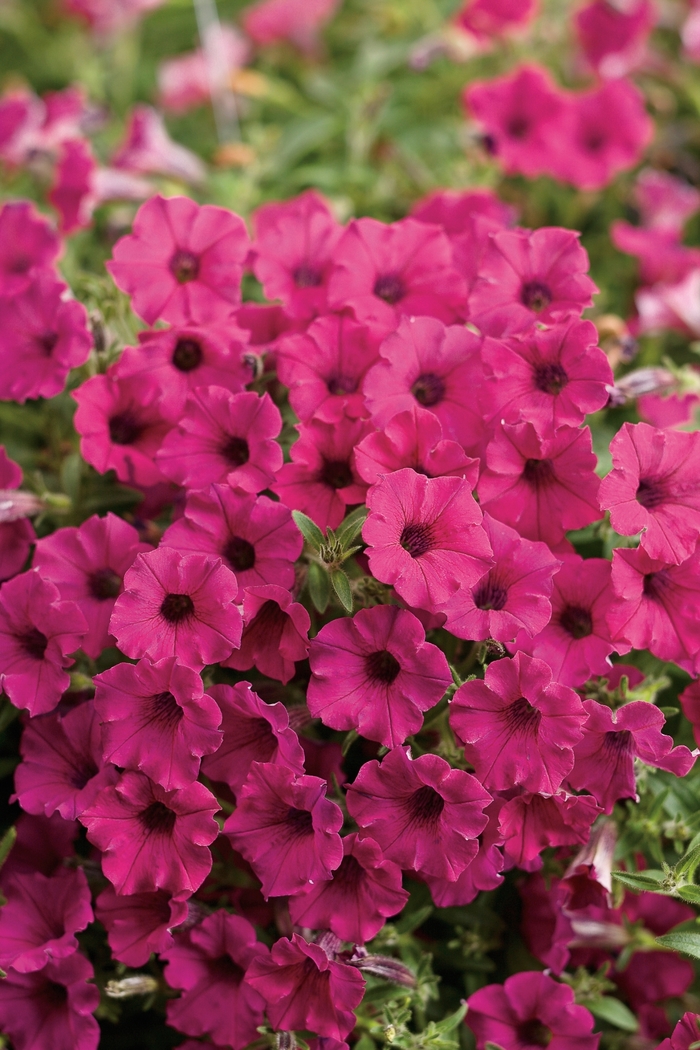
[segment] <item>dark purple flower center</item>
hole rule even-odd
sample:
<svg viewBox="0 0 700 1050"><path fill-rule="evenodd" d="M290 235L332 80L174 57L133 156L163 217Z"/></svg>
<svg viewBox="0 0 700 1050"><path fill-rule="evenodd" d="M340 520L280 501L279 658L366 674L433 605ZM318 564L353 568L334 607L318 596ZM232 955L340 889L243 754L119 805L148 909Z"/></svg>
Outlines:
<svg viewBox="0 0 700 1050"><path fill-rule="evenodd" d="M143 423L136 418L132 413L127 410L114 416L109 419L109 432L112 443L119 445L129 445L134 443L141 435L146 428Z"/></svg>
<svg viewBox="0 0 700 1050"><path fill-rule="evenodd" d="M508 595L508 589L498 584L489 574L483 583L480 583L474 593L474 603L477 608L484 611L499 611L503 609L506 603Z"/></svg>
<svg viewBox="0 0 700 1050"><path fill-rule="evenodd" d="M221 448L221 455L234 467L240 467L244 465L249 461L250 453L249 446L246 440L237 436L231 436Z"/></svg>
<svg viewBox="0 0 700 1050"><path fill-rule="evenodd" d="M88 582L88 588L92 597L98 600L105 600L115 598L120 594L122 585L122 578L110 568L106 567L93 572L89 577Z"/></svg>
<svg viewBox="0 0 700 1050"><path fill-rule="evenodd" d="M171 257L169 265L171 272L179 284L183 284L194 280L198 277L199 269L199 258L191 252L186 250L177 250Z"/></svg>
<svg viewBox="0 0 700 1050"><path fill-rule="evenodd" d="M150 834L171 834L175 825L176 819L176 814L160 801L154 801L144 810L138 816L138 820L144 830Z"/></svg>
<svg viewBox="0 0 700 1050"><path fill-rule="evenodd" d="M609 731L605 733L603 746L605 750L618 758L625 754L631 752L633 741L632 735L629 730L622 730L620 731Z"/></svg>
<svg viewBox="0 0 700 1050"><path fill-rule="evenodd" d="M58 341L58 334L55 332L45 332L35 337L35 342L39 349L48 356L50 356Z"/></svg>
<svg viewBox="0 0 700 1050"><path fill-rule="evenodd" d="M294 284L299 288L308 288L317 287L322 284L322 273L318 270L312 267L307 263L302 263L293 273Z"/></svg>
<svg viewBox="0 0 700 1050"><path fill-rule="evenodd" d="M498 154L498 144L496 139L492 134L486 133L481 136L481 141L484 149L489 155L494 156Z"/></svg>
<svg viewBox="0 0 700 1050"><path fill-rule="evenodd" d="M396 273L388 273L377 277L373 289L374 295L381 299L390 305L394 305L402 300L406 294L406 290L400 276Z"/></svg>
<svg viewBox="0 0 700 1050"><path fill-rule="evenodd" d="M28 632L17 636L17 641L26 654L34 659L39 660L43 659L48 643L47 637L41 632L37 628L33 627Z"/></svg>
<svg viewBox="0 0 700 1050"><path fill-rule="evenodd" d="M41 991L41 1001L48 1013L65 1006L68 1002L68 992L67 987L56 982L46 981L43 985Z"/></svg>
<svg viewBox="0 0 700 1050"><path fill-rule="evenodd" d="M330 379L327 384L329 392L333 395L351 394L356 392L358 385L358 381L357 377L343 374L338 374Z"/></svg>
<svg viewBox="0 0 700 1050"><path fill-rule="evenodd" d="M232 536L226 544L223 550L223 555L234 570L240 572L249 570L254 567L256 559L255 548L250 542L243 538L238 536Z"/></svg>
<svg viewBox="0 0 700 1050"><path fill-rule="evenodd" d="M518 1040L522 1045L540 1047L544 1049L548 1046L552 1039L553 1035L552 1031L537 1018L532 1018L520 1023L517 1027L517 1034Z"/></svg>
<svg viewBox="0 0 700 1050"><path fill-rule="evenodd" d="M431 407L439 403L443 400L445 393L445 385L443 379L437 375L432 373L426 373L419 376L411 387L411 392L418 403L425 407Z"/></svg>
<svg viewBox="0 0 700 1050"><path fill-rule="evenodd" d="M643 582L643 591L644 595L653 600L659 600L670 585L671 581L666 570L662 570L658 572L645 574Z"/></svg>
<svg viewBox="0 0 700 1050"><path fill-rule="evenodd" d="M414 522L405 524L400 539L400 544L413 558L417 558L431 550L435 545L431 527L428 523L418 522Z"/></svg>
<svg viewBox="0 0 700 1050"><path fill-rule="evenodd" d="M663 484L659 479L649 478L640 478L636 493L636 500L646 509L653 509L665 502L667 493Z"/></svg>
<svg viewBox="0 0 700 1050"><path fill-rule="evenodd" d="M284 625L287 615L276 601L269 599L260 607L258 612L246 626L243 633L248 640L253 633L253 637L263 638L269 643L270 638L277 636Z"/></svg>
<svg viewBox="0 0 700 1050"><path fill-rule="evenodd" d="M365 669L370 680L380 682L384 684L389 685L393 683L401 671L401 666L394 656L387 650L379 650L365 656Z"/></svg>
<svg viewBox="0 0 700 1050"><path fill-rule="evenodd" d="M71 786L78 790L82 790L99 772L97 765L90 759L86 758L82 765L73 767L70 777Z"/></svg>
<svg viewBox="0 0 700 1050"><path fill-rule="evenodd" d="M512 733L535 733L541 721L541 713L528 702L526 698L520 697L510 704L504 712L506 724Z"/></svg>
<svg viewBox="0 0 700 1050"><path fill-rule="evenodd" d="M346 460L324 460L323 465L320 472L319 479L322 483L336 490L345 488L353 484L353 477L349 462Z"/></svg>
<svg viewBox="0 0 700 1050"><path fill-rule="evenodd" d="M364 870L354 856L350 855L344 856L340 866L333 874L333 882L339 887L356 887L361 885L364 879Z"/></svg>
<svg viewBox="0 0 700 1050"><path fill-rule="evenodd" d="M566 605L559 616L559 622L561 627L576 640L582 639L591 635L593 631L593 623L590 611L580 606L574 605Z"/></svg>
<svg viewBox="0 0 700 1050"><path fill-rule="evenodd" d="M436 790L428 785L424 785L410 796L409 807L412 820L420 825L433 825L438 821L444 809L444 799Z"/></svg>
<svg viewBox="0 0 700 1050"><path fill-rule="evenodd" d="M208 982L210 986L213 983L222 983L228 985L233 984L237 986L241 985L246 972L228 955L225 955L213 960L207 960Z"/></svg>
<svg viewBox="0 0 700 1050"><path fill-rule="evenodd" d="M272 759L278 747L278 741L272 730L269 722L263 718L241 718L237 724L235 738L236 750L252 749L255 760L266 762Z"/></svg>
<svg viewBox="0 0 700 1050"><path fill-rule="evenodd" d="M165 726L174 727L179 724L184 716L183 710L177 702L173 694L169 690L150 696L149 708L150 720Z"/></svg>
<svg viewBox="0 0 700 1050"><path fill-rule="evenodd" d="M527 135L530 129L530 121L523 115L515 115L507 122L506 129L509 137L518 140L524 139Z"/></svg>
<svg viewBox="0 0 700 1050"><path fill-rule="evenodd" d="M526 459L523 469L523 479L534 488L545 486L552 482L556 476L552 459L547 458L542 459Z"/></svg>
<svg viewBox="0 0 700 1050"><path fill-rule="evenodd" d="M604 135L598 132L591 132L584 138L584 145L587 150L594 153L599 152L605 144L606 140Z"/></svg>
<svg viewBox="0 0 700 1050"><path fill-rule="evenodd" d="M172 357L172 362L175 368L186 373L191 371L198 367L201 363L203 358L203 352L199 342L190 338L186 338L177 340Z"/></svg>
<svg viewBox="0 0 700 1050"><path fill-rule="evenodd" d="M569 380L566 372L562 366L558 363L549 363L540 365L535 369L534 376L535 387L542 392L555 396L561 393L562 389L568 384Z"/></svg>
<svg viewBox="0 0 700 1050"><path fill-rule="evenodd" d="M521 301L527 308L537 313L543 311L551 304L553 297L550 288L545 284L539 281L534 280L529 282L524 283L521 290Z"/></svg>
<svg viewBox="0 0 700 1050"><path fill-rule="evenodd" d="M313 834L313 822L312 813L308 811L290 807L287 813L285 822L291 833L297 836L307 836Z"/></svg>
<svg viewBox="0 0 700 1050"><path fill-rule="evenodd" d="M27 273L31 267L33 261L27 256L19 255L10 261L8 268L8 272L12 274L19 275Z"/></svg>
<svg viewBox="0 0 700 1050"><path fill-rule="evenodd" d="M190 617L194 612L194 605L190 596L186 594L170 593L164 599L161 606L161 613L168 623L178 623Z"/></svg>

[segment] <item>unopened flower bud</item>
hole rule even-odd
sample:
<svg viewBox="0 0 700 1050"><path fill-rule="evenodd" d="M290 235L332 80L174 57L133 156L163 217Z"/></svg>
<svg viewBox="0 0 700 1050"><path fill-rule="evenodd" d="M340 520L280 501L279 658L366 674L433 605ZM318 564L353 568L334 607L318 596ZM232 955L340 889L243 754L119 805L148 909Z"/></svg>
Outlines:
<svg viewBox="0 0 700 1050"><path fill-rule="evenodd" d="M33 516L45 509L45 502L34 494L29 492L9 489L11 490L0 490L0 523L8 523Z"/></svg>
<svg viewBox="0 0 700 1050"><path fill-rule="evenodd" d="M293 1032L285 1031L280 1031L276 1033L276 1046L277 1050L296 1050L297 1045L295 1036Z"/></svg>
<svg viewBox="0 0 700 1050"><path fill-rule="evenodd" d="M352 958L349 963L361 971L408 988L415 988L416 980L414 973L400 961L391 957L369 954L365 954L359 957Z"/></svg>
<svg viewBox="0 0 700 1050"><path fill-rule="evenodd" d="M125 999L141 995L148 995L158 990L158 982L154 977L144 974L139 974L117 980L108 981L105 987L105 992L108 998L115 999Z"/></svg>

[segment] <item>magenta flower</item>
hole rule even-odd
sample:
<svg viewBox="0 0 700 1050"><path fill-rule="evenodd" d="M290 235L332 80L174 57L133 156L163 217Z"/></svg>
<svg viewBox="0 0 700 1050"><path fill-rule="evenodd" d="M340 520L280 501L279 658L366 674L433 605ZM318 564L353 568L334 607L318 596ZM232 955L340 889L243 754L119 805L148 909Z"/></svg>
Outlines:
<svg viewBox="0 0 700 1050"><path fill-rule="evenodd" d="M96 918L105 926L111 951L115 959L131 967L140 967L147 964L153 952L159 953L167 951L173 944L172 930L182 924L188 918L188 906L185 900L170 896L162 890L151 893L142 893L131 895L117 895L112 887L108 886L97 898L95 904Z"/></svg>
<svg viewBox="0 0 700 1050"><path fill-rule="evenodd" d="M588 413L596 411L607 404L613 375L605 353L598 348L598 332L590 321L561 323L547 330L533 328L530 332L501 342L486 337L481 351L486 381L483 389L482 406L489 419L500 418L508 422L531 421L543 435L561 426L581 424Z"/></svg>
<svg viewBox="0 0 700 1050"><path fill-rule="evenodd" d="M434 902L437 907L458 907L471 903L480 892L495 889L504 881L502 873L505 863L500 846L504 840L500 830L498 816L502 803L501 798L496 798L484 809L488 822L478 841L478 849L473 859L455 881L444 878L427 875L422 876L428 885Z"/></svg>
<svg viewBox="0 0 700 1050"><path fill-rule="evenodd" d="M137 530L133 526L109 512L104 519L94 515L78 527L64 527L38 541L34 554L33 565L43 577L56 585L62 599L78 602L88 622L88 631L81 644L82 651L95 660L105 647L115 642L109 631L109 622L116 598L123 591L123 577L138 553L151 550L150 545L140 542Z"/></svg>
<svg viewBox="0 0 700 1050"><path fill-rule="evenodd" d="M297 934L293 934L291 940L282 937L274 944L269 956L259 957L250 964L245 981L265 999L267 1015L274 1030L307 1030L325 1038L343 1040L355 1026L354 1010L362 1000L364 992L364 979L357 969L343 962L333 961L319 945L309 943Z"/></svg>
<svg viewBox="0 0 700 1050"><path fill-rule="evenodd" d="M92 803L103 788L116 782L118 775L114 767L102 761L101 721L92 702L86 701L62 717L54 713L33 719L25 726L20 745L23 760L15 771L16 798L25 811L35 814L44 814L48 817L57 812L66 820L74 820Z"/></svg>
<svg viewBox="0 0 700 1050"><path fill-rule="evenodd" d="M31 716L41 714L54 709L71 681L65 669L74 663L67 655L78 649L87 630L87 623L76 603L60 601L59 591L52 582L42 579L37 570L30 570L5 582L0 589L0 687L16 707L28 709Z"/></svg>
<svg viewBox="0 0 700 1050"><path fill-rule="evenodd" d="M87 326L87 314L83 305L73 300L64 300L65 285L48 272L41 272L22 293L0 298L0 398L24 403L27 398L53 397L63 390L69 371L87 361L93 340Z"/></svg>
<svg viewBox="0 0 700 1050"><path fill-rule="evenodd" d="M24 566L28 558L31 546L35 539L34 529L25 516L19 515L6 505L14 498L13 493L22 482L22 472L20 467L7 456L4 447L0 445L0 583L17 574Z"/></svg>
<svg viewBox="0 0 700 1050"><path fill-rule="evenodd" d="M479 498L483 509L499 520L511 526L527 539L544 541L551 546L558 544L568 530L584 527L602 516L598 506L599 480L595 472L597 461L592 449L591 429L563 426L543 438L539 436L534 425L528 422L499 425L488 447L486 457L487 469L482 472L478 487Z"/></svg>
<svg viewBox="0 0 700 1050"><path fill-rule="evenodd" d="M547 626L534 638L520 631L513 647L548 663L552 670L555 680L567 686L578 687L594 675L606 675L610 670L610 654L615 650L607 620L607 615L613 596L610 580L610 563L605 559L593 558L583 559L575 554L565 554L560 571L554 576L552 598L552 616Z"/></svg>
<svg viewBox="0 0 700 1050"><path fill-rule="evenodd" d="M197 890L211 869L212 861L208 847L218 835L218 826L213 816L219 808L216 798L202 784L194 783L183 789L166 791L141 772L126 771L115 786L104 788L92 805L79 818L87 829L88 840L103 851L102 868L118 894L134 894L161 889L173 895L190 894Z"/></svg>
<svg viewBox="0 0 700 1050"><path fill-rule="evenodd" d="M310 626L310 616L302 604L293 601L290 593L285 588L269 584L246 588L243 598L243 630L240 646L223 662L223 666L242 671L255 667L262 673L285 684L295 675L295 662L306 659L309 648L308 634Z"/></svg>
<svg viewBox="0 0 700 1050"><path fill-rule="evenodd" d="M124 578L125 591L116 601L110 627L121 650L133 659L147 656L156 661L166 657L174 657L194 670L201 670L204 665L225 659L241 642L242 616L234 603L239 588L235 576L215 555L182 554L164 546L146 554L139 554Z"/></svg>
<svg viewBox="0 0 700 1050"><path fill-rule="evenodd" d="M92 377L70 394L79 405L74 418L75 429L81 436L80 448L82 457L101 473L114 468L119 480L136 487L147 487L163 481L163 476L153 459L169 427L160 410L161 391L156 382L149 377L139 376L119 378L113 365L106 374Z"/></svg>
<svg viewBox="0 0 700 1050"><path fill-rule="evenodd" d="M470 320L485 334L496 337L526 331L535 323L548 324L580 316L584 309L592 305L592 294L598 290L587 274L589 263L587 252L579 243L579 234L559 227L543 227L536 230L503 230L493 234L480 265L479 275L469 299Z"/></svg>
<svg viewBox="0 0 700 1050"><path fill-rule="evenodd" d="M228 210L210 205L200 206L188 198L155 196L141 206L134 220L132 234L120 239L115 246L112 261L107 263L107 268L119 288L131 296L133 310L149 325L161 318L173 324L208 323L225 320L240 301L240 279L249 248L249 240L242 220Z"/></svg>
<svg viewBox="0 0 700 1050"><path fill-rule="evenodd" d="M358 472L367 483L373 484L380 480L381 475L391 473L404 467L409 467L428 477L450 476L465 477L471 489L476 488L479 461L466 455L461 445L456 441L444 438L441 423L432 411L414 404L411 408L395 414L382 429L369 434L361 441L355 450L355 461Z"/></svg>
<svg viewBox="0 0 700 1050"><path fill-rule="evenodd" d="M260 46L264 46L287 40L303 51L313 53L317 45L317 39L321 26L331 18L339 4L340 0L256 0L244 8L242 14L242 21L247 35Z"/></svg>
<svg viewBox="0 0 700 1050"><path fill-rule="evenodd" d="M466 286L463 278L454 267L450 242L444 232L437 227L408 218L387 225L369 217L350 222L333 254L333 264L328 287L328 301L332 310L350 309L357 320L387 334L395 329L402 315L436 317L448 325L463 315L466 296Z"/></svg>
<svg viewBox="0 0 700 1050"><path fill-rule="evenodd" d="M254 927L245 919L220 910L205 918L199 925L176 936L174 944L162 954L166 962L165 975L168 984L184 993L179 999L169 1002L167 1008L167 1023L182 1032L194 1036L209 1036L216 1044L241 1050L257 1038L257 1029L263 1022L264 1000L244 979L248 968L255 959L268 959L269 953L267 947L257 941Z"/></svg>
<svg viewBox="0 0 700 1050"><path fill-rule="evenodd" d="M486 41L493 37L500 37L509 31L523 26L532 19L537 10L537 0L467 0L455 16L456 24L479 41Z"/></svg>
<svg viewBox="0 0 700 1050"><path fill-rule="evenodd" d="M695 680L688 685L679 696L684 717L691 723L696 743L700 743L700 681Z"/></svg>
<svg viewBox="0 0 700 1050"><path fill-rule="evenodd" d="M7 201L0 210L0 296L10 299L23 294L41 271L47 273L52 270L61 248L60 240L45 218L39 215L33 204L28 201Z"/></svg>
<svg viewBox="0 0 700 1050"><path fill-rule="evenodd" d="M51 960L65 959L78 950L78 943L74 933L85 929L93 918L90 892L84 872L78 869L72 871L63 869L49 879L39 872L3 879L3 893L7 901L0 910L0 967L23 973L29 973L43 968Z"/></svg>
<svg viewBox="0 0 700 1050"><path fill-rule="evenodd" d="M344 314L328 314L313 321L306 331L288 335L281 340L276 351L277 373L280 381L289 387L289 403L303 423L313 419L332 422L344 414L353 419L367 415L363 395L363 381L368 370L378 358L378 340L372 336L370 329Z"/></svg>
<svg viewBox="0 0 700 1050"><path fill-rule="evenodd" d="M686 1012L674 1028L670 1038L664 1039L655 1050L690 1050L691 1045L700 1040L700 1031L699 1018L697 1013Z"/></svg>
<svg viewBox="0 0 700 1050"><path fill-rule="evenodd" d="M506 979L503 985L492 984L480 989L468 998L467 1023L476 1036L477 1050L483 1050L487 1042L495 1043L505 1050L535 1050L544 1046L557 1050L596 1050L601 1036L593 1033L594 1017L586 1008L575 1004L573 989L540 972L520 972Z"/></svg>
<svg viewBox="0 0 700 1050"><path fill-rule="evenodd" d="M170 138L163 117L153 107L137 103L130 111L124 138L111 158L111 167L141 174L157 174L169 176L188 182L199 183L204 181L206 168L198 156ZM158 4L161 0L145 0L150 5Z"/></svg>
<svg viewBox="0 0 700 1050"><path fill-rule="evenodd" d="M170 656L153 664L147 657L136 664L120 663L95 677L95 706L101 720L104 760L127 769L139 769L167 790L186 787L198 778L201 756L217 751L223 736L219 729L221 713L215 701L204 692L200 675Z"/></svg>
<svg viewBox="0 0 700 1050"><path fill-rule="evenodd" d="M575 765L568 778L570 784L577 790L586 790L593 794L605 812L611 812L616 800L624 798L637 798L634 769L634 757L649 765L667 770L678 776L685 776L693 766L696 756L685 746L674 747L673 738L661 732L665 719L663 713L652 704L634 700L615 711L593 700L588 700L583 703L588 715L582 740L574 748Z"/></svg>
<svg viewBox="0 0 700 1050"><path fill-rule="evenodd" d="M433 412L441 423L444 436L457 441L470 453L478 454L483 443L483 423L474 394L483 377L480 353L481 339L463 326L454 325L446 328L442 322L430 317L410 317L401 319L397 330L385 339L380 348L381 360L368 371L363 388L368 409L377 428L381 428L397 413L411 409L417 404Z"/></svg>
<svg viewBox="0 0 700 1050"><path fill-rule="evenodd" d="M248 492L258 492L270 486L282 464L283 453L276 439L282 427L281 414L267 393L261 397L254 392L233 393L221 387L210 386L198 388L188 396L184 415L177 427L168 434L156 458L159 467L167 477L189 488L201 489L213 482L225 483Z"/></svg>
<svg viewBox="0 0 700 1050"><path fill-rule="evenodd" d="M11 1039L16 1050L97 1050L100 1039L99 1024L92 1015L99 1005L100 996L99 989L89 981L94 977L93 965L79 952L74 952L70 957L50 962L39 972L21 974L11 970L0 983L0 1029Z"/></svg>
<svg viewBox="0 0 700 1050"><path fill-rule="evenodd" d="M374 429L367 421L351 419L345 416L333 423L312 420L308 423L298 425L299 439L290 447L291 463L287 463L279 470L275 484L270 487L289 508L301 510L313 519L321 529L337 527L345 516L348 506L365 502L367 487L356 469L354 449L361 440Z"/></svg>
<svg viewBox="0 0 700 1050"><path fill-rule="evenodd" d="M353 617L336 619L325 625L312 641L309 656L312 674L307 691L307 701L311 715L320 718L325 725L342 730L355 729L364 737L391 748L403 743L408 736L418 731L422 724L422 712L431 708L441 699L452 679L447 660L439 648L425 641L425 632L419 620L409 611L387 606L376 606L359 612Z"/></svg>
<svg viewBox="0 0 700 1050"><path fill-rule="evenodd" d="M11 852L3 866L2 878L3 882L16 874L33 874L37 872L50 876L63 869L65 860L74 856L74 840L78 834L79 827L76 821L64 820L57 812L51 817L33 815L21 811L15 825L17 836Z"/></svg>
<svg viewBox="0 0 700 1050"><path fill-rule="evenodd" d="M580 45L590 66L603 78L619 78L631 72L644 60L647 39L656 19L656 12L651 0L636 0L628 6L619 9L611 5L605 0L593 0L575 12L574 23Z"/></svg>
<svg viewBox="0 0 700 1050"><path fill-rule="evenodd" d="M272 896L295 895L310 884L331 879L333 871L340 865L343 855L342 843L338 832L344 820L340 808L326 797L326 782L318 777L299 775L284 765L253 762L247 780L238 793L236 811L227 819L224 829L233 846L249 863L262 884L262 892L266 899Z"/></svg>
<svg viewBox="0 0 700 1050"><path fill-rule="evenodd" d="M452 769L444 759L427 753L412 761L407 748L395 747L379 762L371 761L364 764L347 793L348 810L360 827L362 835L376 840L387 858L404 869L455 881L473 859L477 851L476 839L488 822L482 810L492 800L476 778L459 769Z"/></svg>
<svg viewBox="0 0 700 1050"><path fill-rule="evenodd" d="M512 659L502 659L488 666L484 679L467 682L457 690L450 707L450 724L459 742L464 746L466 759L473 765L477 777L488 790L508 790L517 784L532 792L555 794L574 765L573 747L582 737L582 726L587 717L578 694L552 680L552 672L546 663L519 653Z"/></svg>
<svg viewBox="0 0 700 1050"><path fill-rule="evenodd" d="M162 541L163 545L179 551L218 555L235 572L239 587L237 601L241 601L246 588L271 584L290 589L295 583L294 563L302 551L303 539L287 507L264 496L256 496L225 485L212 485L208 491L190 492L185 505L184 514L165 531Z"/></svg>
<svg viewBox="0 0 700 1050"><path fill-rule="evenodd" d="M534 637L546 626L551 617L552 579L561 564L544 543L522 539L516 531L485 513L483 519L483 525L492 548L495 563L474 587L461 589L443 609L447 617L446 628L457 637L474 640L493 638L500 641L512 641L521 630Z"/></svg>
<svg viewBox="0 0 700 1050"><path fill-rule="evenodd" d="M257 209L251 217L256 239L253 246L253 271L263 287L267 299L281 301L290 317L309 318L326 312L328 278L334 249L343 231L334 218L325 200L315 190L309 190L295 198L281 203L268 203Z"/></svg>
<svg viewBox="0 0 700 1050"><path fill-rule="evenodd" d="M216 701L222 713L223 742L216 753L203 757L202 772L211 779L227 783L237 796L255 762L268 765L276 764L284 766L296 774L304 774L304 754L296 733L290 728L288 712L282 703L268 704L262 701L246 681L232 685L214 685L208 692Z"/></svg>
<svg viewBox="0 0 700 1050"><path fill-rule="evenodd" d="M552 796L526 793L516 796L505 802L500 811L499 826L503 841L503 848L507 859L519 868L528 871L537 870L542 866L541 853L545 848L585 843L588 839L591 826L601 811L591 795L573 795L562 791Z"/></svg>
<svg viewBox="0 0 700 1050"><path fill-rule="evenodd" d="M600 493L601 508L610 510L611 524L616 531L624 535L633 535L642 531L642 545L651 558L680 564L694 552L700 532L700 434L656 429L644 423L636 424L624 423L610 444L614 468L602 482Z"/></svg>
<svg viewBox="0 0 700 1050"><path fill-rule="evenodd" d="M428 478L407 467L383 478L367 495L369 514L363 529L363 536L368 545L368 554L371 573L380 581L393 585L398 593L410 606L434 610L448 601L460 587L470 587L483 577L492 563L490 545L482 523L482 515L472 495L467 480L454 477Z"/></svg>

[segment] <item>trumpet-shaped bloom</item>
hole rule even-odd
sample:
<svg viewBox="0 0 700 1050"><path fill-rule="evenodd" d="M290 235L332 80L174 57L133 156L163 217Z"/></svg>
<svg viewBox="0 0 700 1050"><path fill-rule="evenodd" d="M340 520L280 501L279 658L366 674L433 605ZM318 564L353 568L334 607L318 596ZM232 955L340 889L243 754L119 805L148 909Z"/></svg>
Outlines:
<svg viewBox="0 0 700 1050"><path fill-rule="evenodd" d="M85 956L77 951L67 958L51 961L41 970L26 974L10 971L0 984L0 1027L18 1050L97 1050L100 1039L99 1024L92 1015L99 1004L100 994L95 984L89 983L94 977L93 967Z"/></svg>
<svg viewBox="0 0 700 1050"><path fill-rule="evenodd" d="M262 586L246 588L243 598L243 629L240 646L223 662L223 666L232 667L238 670L247 670L254 666L262 673L286 684L295 675L295 663L306 658L309 649L308 634L310 626L310 617L304 606L292 601L291 594L284 588L270 584Z"/></svg>
<svg viewBox="0 0 700 1050"><path fill-rule="evenodd" d="M90 901L90 892L84 872L79 869L72 871L65 869L48 878L39 872L16 876L3 882L3 893L7 901L0 910L0 966L23 973L29 973L43 968L49 961L67 958L77 951L78 943L74 933L85 929L93 917Z"/></svg>
<svg viewBox="0 0 700 1050"><path fill-rule="evenodd" d="M549 796L527 793L515 796L504 803L499 814L499 826L502 837L505 856L516 866L527 871L537 870L542 866L541 853L546 847L582 844L588 840L590 828L601 811L592 795L572 795L563 790L556 794Z"/></svg>
<svg viewBox="0 0 700 1050"><path fill-rule="evenodd" d="M25 292L40 271L50 272L60 251L60 240L45 218L37 213L33 204L27 201L7 201L0 210L0 297L15 297Z"/></svg>
<svg viewBox="0 0 700 1050"><path fill-rule="evenodd" d="M35 534L31 523L23 516L15 517L8 507L0 517L0 582L7 580L21 570L27 560ZM22 472L19 466L7 456L4 447L0 446L0 489L3 493L3 502L8 501L8 491L17 489L22 481Z"/></svg>
<svg viewBox="0 0 700 1050"><path fill-rule="evenodd" d="M162 890L136 894L118 895L109 885L97 898L95 905L96 918L105 926L110 947L114 958L128 966L140 967L145 965L153 952L159 953L167 951L173 944L172 930L182 924L188 918L188 906L185 900L170 896Z"/></svg>
<svg viewBox="0 0 700 1050"><path fill-rule="evenodd" d="M416 404L394 415L382 429L369 434L361 441L355 450L355 461L358 472L369 485L379 481L383 475L408 467L428 477L453 476L466 478L472 489L476 487L479 461L466 455L462 446L456 441L443 437L443 431L439 420L431 410Z"/></svg>

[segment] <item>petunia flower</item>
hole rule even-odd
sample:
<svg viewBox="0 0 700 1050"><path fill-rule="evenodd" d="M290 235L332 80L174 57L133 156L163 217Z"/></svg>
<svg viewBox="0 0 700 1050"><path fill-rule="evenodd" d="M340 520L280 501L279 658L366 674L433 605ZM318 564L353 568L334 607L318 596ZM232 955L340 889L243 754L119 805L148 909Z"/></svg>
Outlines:
<svg viewBox="0 0 700 1050"><path fill-rule="evenodd" d="M153 952L160 953L167 951L173 944L172 931L188 919L188 903L181 898L173 897L161 890L135 894L116 894L111 885L100 893L95 902L95 916L105 927L110 948L115 959L131 967L140 967L147 964Z"/></svg>
<svg viewBox="0 0 700 1050"><path fill-rule="evenodd" d="M243 598L243 629L240 646L221 664L244 672L254 666L262 673L285 684L295 675L295 663L305 659L309 650L308 634L310 626L309 614L303 605L293 601L290 593L285 588L270 584L246 588Z"/></svg>
<svg viewBox="0 0 700 1050"><path fill-rule="evenodd" d="M88 982L94 979L93 967L86 957L79 952L75 952L67 958L51 961L41 970L26 974L10 971L0 984L0 1027L18 1050L97 1050L100 1039L100 1028L93 1014L99 1004L100 994L96 984Z"/></svg>
<svg viewBox="0 0 700 1050"><path fill-rule="evenodd" d="M12 298L24 293L40 272L50 274L61 249L61 241L44 216L40 215L30 201L15 200L5 202L0 210L0 296Z"/></svg>
<svg viewBox="0 0 700 1050"><path fill-rule="evenodd" d="M592 795L574 795L563 790L550 796L525 792L505 801L499 813L499 826L503 841L503 848L506 858L521 870L531 871L539 869L542 865L541 853L546 847L582 844L588 840L590 828L601 811Z"/></svg>
<svg viewBox="0 0 700 1050"><path fill-rule="evenodd" d="M0 967L23 973L29 973L42 969L52 960L65 959L78 950L78 942L74 934L85 929L93 919L88 882L82 869L63 870L48 878L39 872L16 876L3 880L3 894L6 900L0 912Z"/></svg>
<svg viewBox="0 0 700 1050"><path fill-rule="evenodd" d="M422 877L429 887L432 898L437 907L459 907L469 904L483 891L493 890L502 884L505 861L500 847L504 841L500 830L498 817L503 800L497 797L486 807L484 812L488 819L487 825L477 840L478 848L472 860L456 880L430 875L424 873Z"/></svg>
<svg viewBox="0 0 700 1050"><path fill-rule="evenodd" d="M31 523L23 516L15 517L7 503L14 498L12 490L17 490L22 481L22 469L8 457L4 447L0 446L0 582L7 580L21 571L27 560L35 534Z"/></svg>
<svg viewBox="0 0 700 1050"><path fill-rule="evenodd" d="M577 11L574 16L574 24L579 42L588 63L601 77L612 79L622 77L635 70L645 59L647 39L654 25L656 12L652 0L635 0L627 6L618 8L603 0L592 0Z"/></svg>

